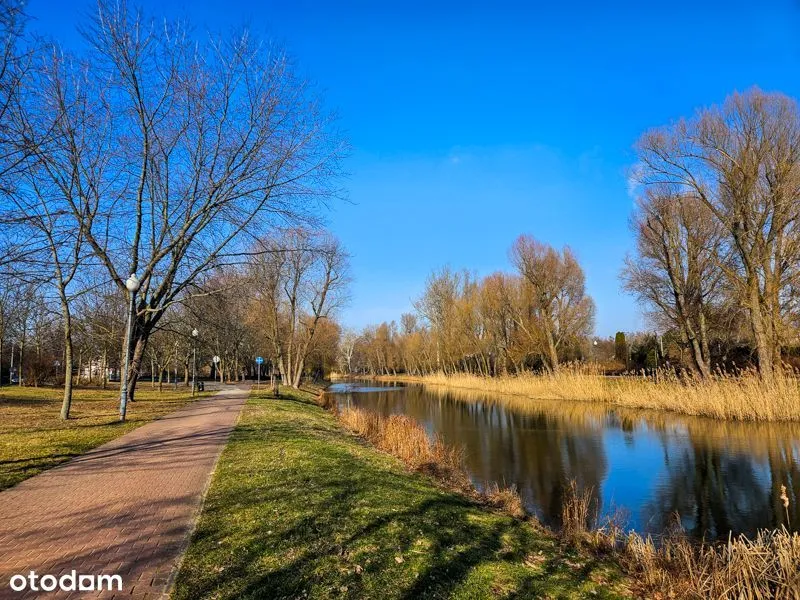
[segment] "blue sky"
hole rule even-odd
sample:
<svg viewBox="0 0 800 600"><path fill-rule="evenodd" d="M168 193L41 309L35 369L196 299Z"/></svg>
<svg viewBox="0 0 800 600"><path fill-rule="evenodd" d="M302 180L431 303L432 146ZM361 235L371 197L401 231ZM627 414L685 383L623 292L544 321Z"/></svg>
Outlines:
<svg viewBox="0 0 800 600"><path fill-rule="evenodd" d="M628 220L632 204L625 173L634 160L631 146L645 129L665 123L752 86L800 97L800 2L796 0L749 2L512 3L508 2L340 2L208 0L141 2L148 12L187 16L201 29L221 30L246 24L284 44L296 59L301 72L319 84L354 149L347 163L349 202L335 205L328 222L353 255L353 301L341 317L349 327L398 318L420 294L429 271L447 264L485 274L508 267L507 251L516 236L525 232L556 246L571 245L585 268L588 288L597 303L597 334L606 335L645 327L634 301L619 290L618 272L631 243ZM72 44L80 15L92 11L93 1L51 2L28 0L36 28Z"/></svg>

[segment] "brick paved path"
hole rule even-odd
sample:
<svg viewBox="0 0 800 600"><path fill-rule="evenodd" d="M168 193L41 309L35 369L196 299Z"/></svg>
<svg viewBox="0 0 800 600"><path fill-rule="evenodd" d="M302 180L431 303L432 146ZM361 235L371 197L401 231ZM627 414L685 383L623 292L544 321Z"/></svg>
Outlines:
<svg viewBox="0 0 800 600"><path fill-rule="evenodd" d="M73 569L79 574L120 574L123 580L123 592L102 595L107 598L157 598L163 595L178 557L182 554L195 521L211 474L248 393L248 389L232 387L209 399L199 401L161 419L150 423L68 462L0 493L0 599L30 598L97 597L97 594L77 593L14 592L10 586L11 575L35 570L38 575L68 573Z"/></svg>

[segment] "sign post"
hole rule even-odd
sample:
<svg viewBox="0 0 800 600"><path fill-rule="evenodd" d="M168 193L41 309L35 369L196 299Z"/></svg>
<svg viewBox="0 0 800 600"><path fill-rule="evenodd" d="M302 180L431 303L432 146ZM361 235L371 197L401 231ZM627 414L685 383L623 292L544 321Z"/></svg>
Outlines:
<svg viewBox="0 0 800 600"><path fill-rule="evenodd" d="M215 366L215 369L216 373L219 377L220 383L223 383L222 375L219 369L220 358L218 355L214 355L212 359Z"/></svg>
<svg viewBox="0 0 800 600"><path fill-rule="evenodd" d="M261 365L262 365L264 361L263 357L259 356L257 357L256 357L255 361L257 365L257 390L261 389L260 388L260 375Z"/></svg>

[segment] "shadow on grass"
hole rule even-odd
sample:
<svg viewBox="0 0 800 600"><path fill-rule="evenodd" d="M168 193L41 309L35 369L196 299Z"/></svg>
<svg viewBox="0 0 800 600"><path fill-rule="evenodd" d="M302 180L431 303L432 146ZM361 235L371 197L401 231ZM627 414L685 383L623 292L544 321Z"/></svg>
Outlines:
<svg viewBox="0 0 800 600"><path fill-rule="evenodd" d="M553 540L535 532L533 528L508 517L488 512L467 498L438 489L426 478L408 473L395 462L344 433L307 400L294 398L277 400L259 397L256 408L240 422L220 463L200 521L176 582L174 599L205 598L443 598L479 585L483 591L472 597L562 595L562 583L576 584L590 575L595 565L565 563ZM532 552L545 556L536 569L523 565Z"/></svg>

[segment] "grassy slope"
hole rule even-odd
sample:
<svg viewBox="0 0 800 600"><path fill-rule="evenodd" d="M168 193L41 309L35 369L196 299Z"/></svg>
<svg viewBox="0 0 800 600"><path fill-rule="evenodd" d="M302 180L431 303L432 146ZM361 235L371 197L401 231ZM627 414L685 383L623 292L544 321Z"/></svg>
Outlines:
<svg viewBox="0 0 800 600"><path fill-rule="evenodd" d="M0 387L0 490L13 486L21 481L66 461L150 421L175 410L190 400L190 392L183 388L176 392L165 389L163 393L151 390L140 383L135 402L129 405L127 423L121 424L118 420L118 391L113 389L75 389L70 421L62 421L59 417L63 390L55 388Z"/></svg>
<svg viewBox="0 0 800 600"><path fill-rule="evenodd" d="M617 581L617 571L611 566L562 550L553 539L528 524L484 509L460 495L444 491L425 476L408 472L399 461L374 449L343 430L330 415L312 403L310 394L294 392L286 399L251 398L221 458L197 528L175 583L173 599L218 598L478 598L549 597L556 598L617 597L606 582Z"/></svg>

